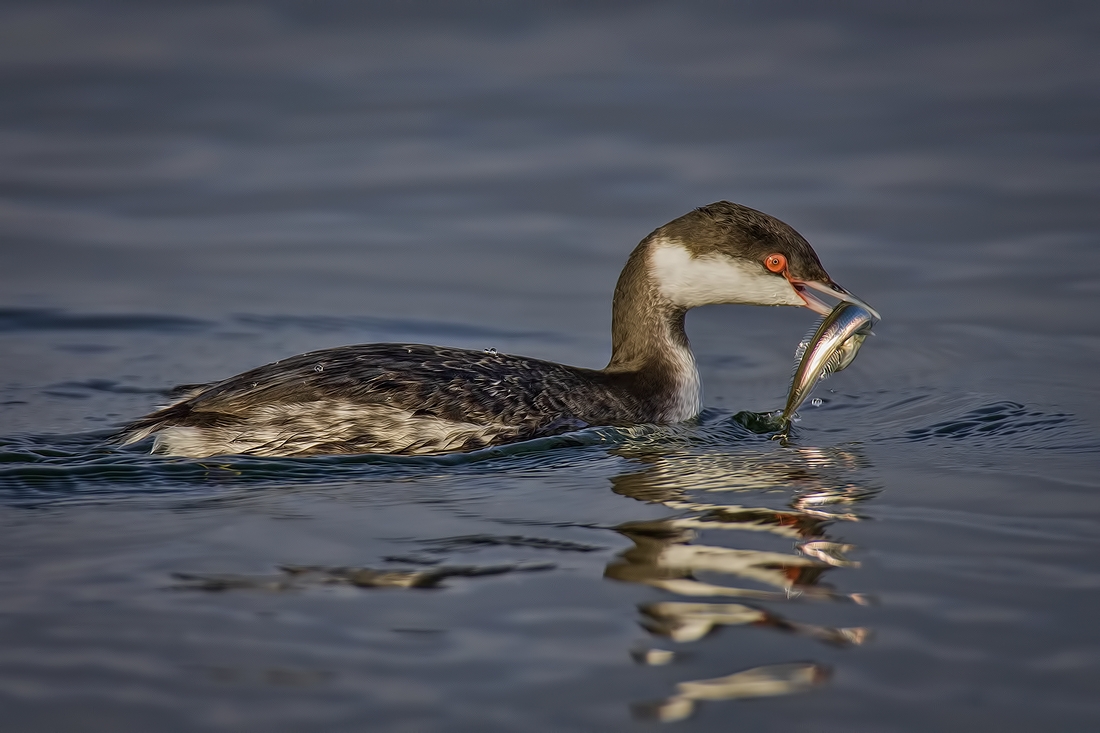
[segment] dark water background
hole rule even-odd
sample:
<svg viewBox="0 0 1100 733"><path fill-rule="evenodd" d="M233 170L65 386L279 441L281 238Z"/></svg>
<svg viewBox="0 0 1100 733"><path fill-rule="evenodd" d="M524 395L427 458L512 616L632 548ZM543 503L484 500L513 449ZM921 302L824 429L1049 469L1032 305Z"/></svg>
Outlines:
<svg viewBox="0 0 1100 733"><path fill-rule="evenodd" d="M348 3L5 3L0 13L0 699L4 730L631 731L690 714L676 729L807 731L1093 730L1100 726L1100 459L1100 43L1096 3L936 2L904 5L873 3ZM705 308L688 316L709 407L700 426L587 434L577 442L445 459L178 460L103 447L105 431L161 402L168 386L215 379L297 352L346 343L405 340L508 351L595 367L609 356L610 290L628 251L650 230L700 204L733 199L785 219L812 241L831 274L885 316L853 367L826 383L788 448L745 432L730 415L781 406L796 344L814 317L804 309Z"/></svg>

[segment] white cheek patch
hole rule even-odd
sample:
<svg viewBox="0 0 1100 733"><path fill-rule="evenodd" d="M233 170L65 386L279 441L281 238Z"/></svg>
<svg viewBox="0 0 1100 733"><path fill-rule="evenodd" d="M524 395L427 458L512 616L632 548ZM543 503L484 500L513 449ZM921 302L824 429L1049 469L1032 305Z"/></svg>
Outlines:
<svg viewBox="0 0 1100 733"><path fill-rule="evenodd" d="M695 257L683 246L675 242L661 241L652 246L649 261L649 269L661 295L677 306L691 308L711 304L741 304L802 306L806 304L785 278L768 273L753 263L738 260L719 254Z"/></svg>

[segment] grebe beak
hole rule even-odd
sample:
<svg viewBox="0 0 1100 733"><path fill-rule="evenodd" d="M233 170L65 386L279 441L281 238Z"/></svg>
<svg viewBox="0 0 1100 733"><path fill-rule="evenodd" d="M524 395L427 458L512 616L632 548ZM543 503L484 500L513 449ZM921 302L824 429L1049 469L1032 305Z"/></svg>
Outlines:
<svg viewBox="0 0 1100 733"><path fill-rule="evenodd" d="M877 320L882 320L877 311L863 301L832 281L827 282L813 281L801 281L789 279L792 286L805 303L808 308L822 315L826 315L831 312L834 306L820 298L812 291L816 291L837 299L857 305L869 312Z"/></svg>

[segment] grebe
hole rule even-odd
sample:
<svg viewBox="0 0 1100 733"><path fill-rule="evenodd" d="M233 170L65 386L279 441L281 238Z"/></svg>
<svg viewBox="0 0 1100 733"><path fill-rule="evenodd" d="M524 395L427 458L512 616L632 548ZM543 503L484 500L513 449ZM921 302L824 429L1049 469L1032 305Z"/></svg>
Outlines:
<svg viewBox="0 0 1100 733"><path fill-rule="evenodd" d="M372 453L429 454L470 450L595 426L681 422L701 412L700 379L684 328L685 311L698 306L723 303L807 307L824 315L832 309L816 292L871 308L832 281L808 242L788 225L762 212L724 201L701 207L653 231L633 250L618 280L613 299L611 360L604 369L588 369L500 353L412 344L352 345L316 351L268 364L219 382L194 387L182 400L128 424L120 435L125 445L155 435L154 453L191 457L236 454L271 456Z"/></svg>

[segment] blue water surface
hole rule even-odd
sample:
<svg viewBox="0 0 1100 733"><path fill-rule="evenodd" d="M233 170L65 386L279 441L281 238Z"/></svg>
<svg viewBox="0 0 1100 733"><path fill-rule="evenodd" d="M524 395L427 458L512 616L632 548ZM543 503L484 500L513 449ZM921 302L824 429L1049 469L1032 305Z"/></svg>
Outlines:
<svg viewBox="0 0 1100 733"><path fill-rule="evenodd" d="M1100 726L1100 637L1093 618L1100 599L1100 394L1094 374L1100 359L1100 92L1099 10L1091 3L642 3L92 4L49 0L0 8L0 697L5 729L105 731L556 731L645 729L799 731L1091 730ZM687 324L704 382L706 412L690 425L589 430L470 456L168 459L110 442L116 426L165 402L171 386L215 380L295 353L353 342L409 341L498 350L599 368L609 356L610 294L627 253L647 232L695 207L726 198L775 214L807 236L832 276L884 315L853 365L822 384L786 443L748 431L736 413L782 407L797 343L815 318L806 310L720 306L691 312Z"/></svg>

